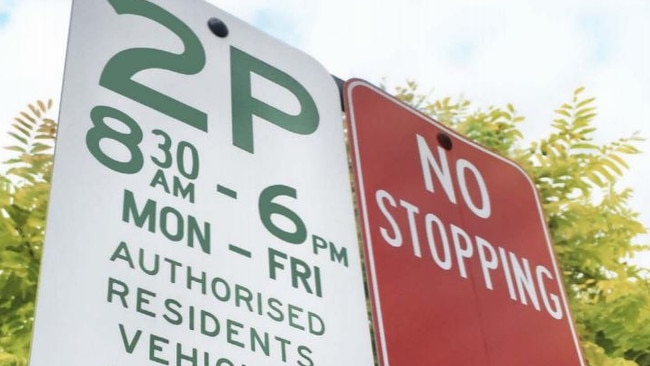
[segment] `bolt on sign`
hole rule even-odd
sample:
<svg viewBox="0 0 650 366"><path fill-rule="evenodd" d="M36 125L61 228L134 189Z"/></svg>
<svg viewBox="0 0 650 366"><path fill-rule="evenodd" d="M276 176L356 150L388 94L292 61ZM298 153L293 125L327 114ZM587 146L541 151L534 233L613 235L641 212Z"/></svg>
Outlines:
<svg viewBox="0 0 650 366"><path fill-rule="evenodd" d="M523 170L512 162L472 142L363 81L353 80L345 85L345 97L363 230L379 356L382 366L478 365L491 366L513 366L584 365L538 196L533 183Z"/></svg>
<svg viewBox="0 0 650 366"><path fill-rule="evenodd" d="M335 365L371 365L373 361L344 141L338 90L329 73L310 57L265 35L232 16L204 2L195 0L76 0L73 5L51 199L31 361L32 366L144 365L213 366L272 365L320 366Z"/></svg>

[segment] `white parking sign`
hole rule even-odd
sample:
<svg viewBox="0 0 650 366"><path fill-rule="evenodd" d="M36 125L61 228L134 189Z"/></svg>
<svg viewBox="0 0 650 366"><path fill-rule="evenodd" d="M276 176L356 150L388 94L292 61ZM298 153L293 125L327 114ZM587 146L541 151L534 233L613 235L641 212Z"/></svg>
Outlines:
<svg viewBox="0 0 650 366"><path fill-rule="evenodd" d="M338 90L329 73L310 57L269 37L215 7L198 0L76 0L73 5L53 181L31 360L31 366L144 365L247 366L258 365L372 365L373 361L342 127Z"/></svg>

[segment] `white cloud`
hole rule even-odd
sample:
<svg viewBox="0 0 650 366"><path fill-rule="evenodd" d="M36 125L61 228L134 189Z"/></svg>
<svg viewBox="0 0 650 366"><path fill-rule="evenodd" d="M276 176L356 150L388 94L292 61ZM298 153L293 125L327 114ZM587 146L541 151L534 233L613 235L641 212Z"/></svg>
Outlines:
<svg viewBox="0 0 650 366"><path fill-rule="evenodd" d="M2 99L0 106L0 126L4 127L10 124L16 114L37 99L47 99L51 98L58 101L61 84L68 25L69 1L55 0L25 0L17 3L12 13L12 19L4 28L0 29L0 95ZM8 136L4 133L0 133L0 146L6 146L8 142Z"/></svg>
<svg viewBox="0 0 650 366"><path fill-rule="evenodd" d="M311 22L313 18L317 16L317 5L318 1L286 0L275 1L271 3L263 0L242 1L236 0L209 0L207 1L237 17L244 20L267 33L295 47L300 48L304 44L305 40L304 36L312 26Z"/></svg>
<svg viewBox="0 0 650 366"><path fill-rule="evenodd" d="M363 1L347 0L344 12L339 2L319 2L321 10L314 21L309 40L304 47L334 73L343 77L360 76L376 82L385 76L393 83L401 83L406 77L420 81L424 91L434 88L438 95L464 95L481 105L502 105L510 101L529 119L524 127L530 136L540 136L549 130L555 108L569 100L575 87L586 86L588 94L596 96L600 114L596 122L598 141L603 142L631 135L635 130L650 139L650 103L650 32L650 3L643 1L581 1L567 2L555 0L543 2L498 0L487 3L472 0L423 2L409 0L396 2L373 2L371 8ZM650 192L645 182L650 179L650 166L645 158L650 151L650 143L646 142L640 146L647 154L630 158L630 169L622 183L635 189L632 207L642 213L641 220L650 227ZM650 268L650 258L643 263Z"/></svg>
<svg viewBox="0 0 650 366"><path fill-rule="evenodd" d="M9 22L11 16L11 12L15 4L15 0L0 0L0 28L4 27L5 26L7 22Z"/></svg>
<svg viewBox="0 0 650 366"><path fill-rule="evenodd" d="M13 7L14 6L16 1L14 0L0 0L0 13L5 13L10 12Z"/></svg>
<svg viewBox="0 0 650 366"><path fill-rule="evenodd" d="M569 99L574 88L584 85L590 95L596 96L599 109L597 124L599 140L606 141L628 135L637 130L650 139L650 65L650 2L643 0L577 0L573 1L495 0L488 2L476 0L436 1L418 0L387 1L335 0L280 0L271 2L264 0L213 0L217 6L251 23L309 53L326 66L331 73L344 78L357 76L377 83L384 76L395 85L407 78L418 80L425 91L434 88L438 95L465 95L480 105L502 105L511 101L529 119L525 127L532 136L547 132L555 108ZM36 98L59 98L70 0L22 0L15 3L11 20L0 29L0 123L6 124L16 112ZM646 183L650 178L650 164L646 163L650 148L650 142L642 145L647 154L632 159L631 170L624 181L635 189L634 208L642 212L642 221L650 227L650 191ZM12 1L0 0L0 14ZM0 133L0 145L5 145L7 135Z"/></svg>

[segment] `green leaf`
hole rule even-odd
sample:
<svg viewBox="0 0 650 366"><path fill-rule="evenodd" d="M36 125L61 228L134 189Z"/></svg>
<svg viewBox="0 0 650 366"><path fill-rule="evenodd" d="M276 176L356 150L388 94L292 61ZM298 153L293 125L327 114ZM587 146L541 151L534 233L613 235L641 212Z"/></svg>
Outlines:
<svg viewBox="0 0 650 366"><path fill-rule="evenodd" d="M590 182L596 185L597 187L602 188L605 186L605 182L601 179L599 175L598 175L593 172L587 172L585 176L585 180L586 179Z"/></svg>
<svg viewBox="0 0 650 366"><path fill-rule="evenodd" d="M629 169L629 166L626 161L619 156L614 154L613 154L608 157L612 160L617 164L620 166L624 167L625 169Z"/></svg>
<svg viewBox="0 0 650 366"><path fill-rule="evenodd" d="M594 113L590 114L582 115L576 117L576 121L589 121L593 120L594 117L596 117L596 114Z"/></svg>
<svg viewBox="0 0 650 366"><path fill-rule="evenodd" d="M24 135L28 138L31 136L31 133L23 128L16 124L13 124L12 127L16 130Z"/></svg>
<svg viewBox="0 0 650 366"><path fill-rule="evenodd" d="M583 129L582 129L578 132L586 136L596 131L596 128L585 128Z"/></svg>
<svg viewBox="0 0 650 366"><path fill-rule="evenodd" d="M31 104L28 106L32 113L38 118L42 117L41 116L41 111L39 110Z"/></svg>
<svg viewBox="0 0 650 366"><path fill-rule="evenodd" d="M23 148L18 146L10 146L3 148L6 150L14 151L22 153L24 153L27 151Z"/></svg>
<svg viewBox="0 0 650 366"><path fill-rule="evenodd" d="M588 108L578 109L576 113L577 118L578 117L582 117L588 115L595 116L596 114L591 112L593 112L597 109L592 107L593 108Z"/></svg>
<svg viewBox="0 0 650 366"><path fill-rule="evenodd" d="M20 112L20 115L24 117L26 119L33 123L36 123L36 120L32 117L28 115L28 114L24 112Z"/></svg>
<svg viewBox="0 0 650 366"><path fill-rule="evenodd" d="M620 146L617 150L618 152L628 154L636 154L640 153L640 150L637 148L633 146L629 145L622 145L624 146Z"/></svg>
<svg viewBox="0 0 650 366"><path fill-rule="evenodd" d="M38 153L52 149L51 148L51 146L43 144L37 143L35 145L34 143L32 150L31 148L31 153L33 154Z"/></svg>
<svg viewBox="0 0 650 366"><path fill-rule="evenodd" d="M582 107L592 103L596 99L593 97L591 98L589 98L580 102L576 105L576 109L578 109Z"/></svg>
<svg viewBox="0 0 650 366"><path fill-rule="evenodd" d="M571 149L575 149L594 150L599 150L599 148L597 145L588 143L576 143L571 145Z"/></svg>
<svg viewBox="0 0 650 366"><path fill-rule="evenodd" d="M28 145L28 140L23 137L19 136L16 134L12 132L8 132L8 134L25 145Z"/></svg>
<svg viewBox="0 0 650 366"><path fill-rule="evenodd" d="M619 166L614 162L608 159L604 159L602 162L602 164L608 168L616 174L620 176L623 174L623 173Z"/></svg>
<svg viewBox="0 0 650 366"><path fill-rule="evenodd" d="M21 125L26 129L31 131L33 128L33 124L30 124L26 122L22 119L17 117L15 117L14 120Z"/></svg>
<svg viewBox="0 0 650 366"><path fill-rule="evenodd" d="M40 140L51 140L55 138L51 135L47 134L39 134L34 137L34 138Z"/></svg>

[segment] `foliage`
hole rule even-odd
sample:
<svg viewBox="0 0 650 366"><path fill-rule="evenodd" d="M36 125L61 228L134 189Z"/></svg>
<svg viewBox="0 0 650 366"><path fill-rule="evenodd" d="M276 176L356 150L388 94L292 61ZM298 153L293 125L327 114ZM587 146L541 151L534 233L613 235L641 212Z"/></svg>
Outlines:
<svg viewBox="0 0 650 366"><path fill-rule="evenodd" d="M575 90L571 102L557 109L550 136L526 143L517 125L525 120L517 114L512 104L502 108L490 107L486 110L472 108L470 101L446 99L431 101L427 94L419 93L416 82L408 82L405 86L396 88L397 97L472 139L518 162L532 177L541 195L547 220L553 239L585 356L591 366L650 366L650 285L639 269L626 262L635 251L648 248L633 244L633 239L647 230L638 222L638 214L629 209L628 202L632 192L628 189L618 191L615 184L628 167L623 156L640 152L634 144L642 139L635 134L603 145L594 142L595 127L591 124L596 116L593 98L583 97L584 88Z"/></svg>
<svg viewBox="0 0 650 366"><path fill-rule="evenodd" d="M38 101L14 119L10 135L13 139L14 145L7 147L15 156L4 163L3 173L0 177L0 365L15 366L26 365L32 330L35 296L43 241L46 211L52 167L52 149L56 132L56 123L47 116L52 106L52 101L44 102Z"/></svg>
<svg viewBox="0 0 650 366"><path fill-rule="evenodd" d="M593 98L584 98L582 89L576 90L570 103L561 106L557 111L550 135L536 141L526 142L518 126L525 119L518 115L514 107L477 109L468 100L447 98L432 101L428 94L419 93L416 82L409 82L395 90L398 97L470 138L518 162L529 172L540 192L560 263L584 354L591 366L650 366L650 327L645 326L650 320L650 284L646 276L625 261L642 246L633 245L633 239L646 230L637 220L638 214L627 208L631 190L617 190L616 183L627 168L624 156L639 153L634 144L641 139L635 135L605 144L595 143L593 121L596 116ZM52 106L51 102L31 105L15 119L10 133L15 143L7 148L16 156L3 164L6 169L0 177L0 365L15 366L26 365L33 321L34 299L43 239L46 207L52 168L52 149L56 128L54 121L46 117Z"/></svg>

